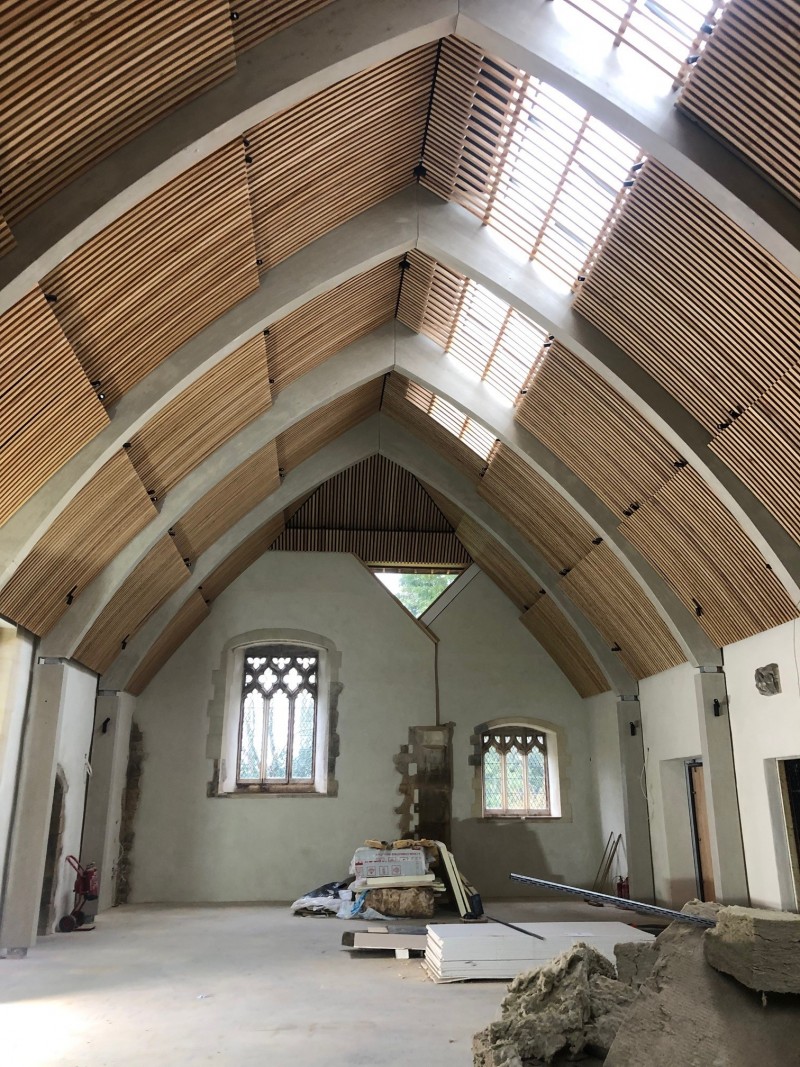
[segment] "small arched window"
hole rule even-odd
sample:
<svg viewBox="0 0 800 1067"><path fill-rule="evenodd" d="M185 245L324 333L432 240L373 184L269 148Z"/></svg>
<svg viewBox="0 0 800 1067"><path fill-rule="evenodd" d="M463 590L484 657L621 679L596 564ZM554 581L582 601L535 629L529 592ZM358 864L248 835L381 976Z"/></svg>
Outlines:
<svg viewBox="0 0 800 1067"><path fill-rule="evenodd" d="M480 735L483 813L485 817L550 817L560 815L560 807L556 755L554 748L555 739L548 731L527 725L509 723L483 728Z"/></svg>

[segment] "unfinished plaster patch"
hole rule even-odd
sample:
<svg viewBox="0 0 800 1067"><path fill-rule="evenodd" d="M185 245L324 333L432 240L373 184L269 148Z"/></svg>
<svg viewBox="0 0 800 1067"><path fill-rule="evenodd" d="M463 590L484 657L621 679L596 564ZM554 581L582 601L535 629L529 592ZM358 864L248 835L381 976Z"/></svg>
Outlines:
<svg viewBox="0 0 800 1067"><path fill-rule="evenodd" d="M433 726L415 726L409 728L409 743L401 746L399 752L394 758L394 767L402 777L397 789L403 799L394 810L399 817L400 836L408 837L417 836L441 841L449 847L451 834L452 788L452 742L454 723L447 723Z"/></svg>
<svg viewBox="0 0 800 1067"><path fill-rule="evenodd" d="M113 897L114 906L127 903L130 896L132 864L131 858L134 839L134 823L140 797L142 767L144 758L143 732L134 721L131 725L126 781L121 800L121 817L119 831L119 854L115 869L116 873Z"/></svg>

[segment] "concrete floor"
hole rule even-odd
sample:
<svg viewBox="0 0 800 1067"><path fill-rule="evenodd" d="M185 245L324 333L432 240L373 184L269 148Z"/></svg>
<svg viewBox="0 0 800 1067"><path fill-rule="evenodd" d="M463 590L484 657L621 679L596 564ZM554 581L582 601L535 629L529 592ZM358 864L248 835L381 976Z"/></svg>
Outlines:
<svg viewBox="0 0 800 1067"><path fill-rule="evenodd" d="M24 960L0 960L0 1044L3 1062L18 1067L172 1067L209 1062L223 1067L345 1067L470 1066L472 1034L496 1018L506 984L499 982L434 986L418 961L349 953L340 947L342 931L368 925L331 919L292 917L284 905L170 906L124 906L100 915L96 931L44 937ZM513 921L580 919L625 921L630 913L571 902L505 903L485 907L488 913Z"/></svg>

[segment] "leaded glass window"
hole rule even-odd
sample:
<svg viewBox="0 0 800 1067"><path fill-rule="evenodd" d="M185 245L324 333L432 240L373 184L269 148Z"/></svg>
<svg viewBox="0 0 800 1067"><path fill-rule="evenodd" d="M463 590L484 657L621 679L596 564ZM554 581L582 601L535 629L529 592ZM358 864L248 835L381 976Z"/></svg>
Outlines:
<svg viewBox="0 0 800 1067"><path fill-rule="evenodd" d="M317 650L293 645L271 645L248 648L244 656L238 770L237 779L240 785L313 785L314 779L319 654Z"/></svg>
<svg viewBox="0 0 800 1067"><path fill-rule="evenodd" d="M482 734L483 802L484 814L488 816L551 815L549 789L546 735L540 731L509 725Z"/></svg>

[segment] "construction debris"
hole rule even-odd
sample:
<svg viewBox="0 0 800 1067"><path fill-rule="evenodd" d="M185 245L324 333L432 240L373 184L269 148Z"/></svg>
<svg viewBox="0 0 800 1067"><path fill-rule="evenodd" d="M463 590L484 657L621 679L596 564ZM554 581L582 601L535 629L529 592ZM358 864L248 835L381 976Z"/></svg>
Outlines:
<svg viewBox="0 0 800 1067"><path fill-rule="evenodd" d="M577 944L532 974L522 974L513 981L502 1004L502 1018L476 1035L473 1041L474 1067L529 1067L563 1061L564 1055L573 1058L585 1053L602 1058L606 1054L636 995L635 991L617 980L613 964L597 950L584 944ZM635 1058L627 1061L628 1067L641 1062ZM675 1059L672 1067L683 1061Z"/></svg>
<svg viewBox="0 0 800 1067"><path fill-rule="evenodd" d="M800 1004L795 997L783 995L763 996L707 965L703 942L711 936L698 926L675 922L657 937L657 957L650 976L641 986L633 1004L629 1005L606 1059L606 1067L708 1067L714 1063L723 1067L746 1067L797 1064L800 1045ZM718 920L723 910L718 905L693 902L683 911Z"/></svg>
<svg viewBox="0 0 800 1067"><path fill-rule="evenodd" d="M435 896L432 888L426 887L387 887L371 889L367 892L365 900L366 905L387 916L411 918L432 918L435 911Z"/></svg>
<svg viewBox="0 0 800 1067"><path fill-rule="evenodd" d="M657 940L646 942L639 941L633 942L625 941L614 946L618 979L637 990L650 975L657 958L659 949Z"/></svg>
<svg viewBox="0 0 800 1067"><path fill-rule="evenodd" d="M715 969L730 975L749 988L759 991L799 994L800 990L800 914L731 906L721 908L717 916L717 927L706 934L704 941L705 960Z"/></svg>

